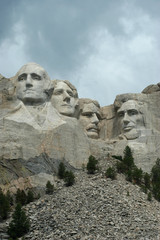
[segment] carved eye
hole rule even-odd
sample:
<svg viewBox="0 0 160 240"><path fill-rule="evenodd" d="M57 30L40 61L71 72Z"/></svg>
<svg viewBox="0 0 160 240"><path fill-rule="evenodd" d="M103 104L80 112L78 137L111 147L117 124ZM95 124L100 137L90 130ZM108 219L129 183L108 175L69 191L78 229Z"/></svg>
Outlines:
<svg viewBox="0 0 160 240"><path fill-rule="evenodd" d="M118 117L124 117L124 112L118 112Z"/></svg>
<svg viewBox="0 0 160 240"><path fill-rule="evenodd" d="M36 74L31 74L32 78L32 79L37 80L41 80L41 76Z"/></svg>
<svg viewBox="0 0 160 240"><path fill-rule="evenodd" d="M97 118L100 120L101 120L101 116L100 113L96 113Z"/></svg>
<svg viewBox="0 0 160 240"><path fill-rule="evenodd" d="M61 95L63 92L63 90L56 90L54 93L54 95Z"/></svg>
<svg viewBox="0 0 160 240"><path fill-rule="evenodd" d="M69 96L73 97L73 92L69 91L66 92L70 95Z"/></svg>
<svg viewBox="0 0 160 240"><path fill-rule="evenodd" d="M138 111L133 109L134 110L129 110L128 113L129 116L137 115L138 113Z"/></svg>
<svg viewBox="0 0 160 240"><path fill-rule="evenodd" d="M18 81L21 81L26 80L26 75L21 75L18 77Z"/></svg>
<svg viewBox="0 0 160 240"><path fill-rule="evenodd" d="M85 112L87 113L83 113L83 117L84 116L88 118L91 118L93 114L89 112Z"/></svg>

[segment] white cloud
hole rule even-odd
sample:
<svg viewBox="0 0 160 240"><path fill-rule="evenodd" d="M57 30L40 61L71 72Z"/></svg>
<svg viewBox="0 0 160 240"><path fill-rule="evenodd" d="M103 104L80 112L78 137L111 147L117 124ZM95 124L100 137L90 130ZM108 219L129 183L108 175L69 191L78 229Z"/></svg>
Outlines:
<svg viewBox="0 0 160 240"><path fill-rule="evenodd" d="M116 95L129 92L141 92L147 85L159 82L158 76L160 76L159 49L158 43L159 31L157 31L158 27L158 23L147 15L139 11L137 15L130 17L127 15L119 19L121 23L121 34L117 35L113 35L107 28L96 29L90 36L89 43L92 47L92 52L84 62L83 67L74 73L73 77L77 79L78 85L77 87L79 92L80 97L87 97L99 100L102 105L107 105L113 103Z"/></svg>
<svg viewBox="0 0 160 240"><path fill-rule="evenodd" d="M160 40L159 14L155 14L155 6L151 9L153 5L146 0L143 4L138 0L129 1L123 0L118 4L114 1L110 2L105 0L97 2L94 6L90 6L89 1L70 2L70 5L64 0L60 3L49 0L42 4L35 0L32 6L26 1L17 5L19 10L15 11L16 17L13 22L13 28L14 32L11 38L4 38L0 46L0 73L7 77L13 76L24 63L34 61L38 63L44 67L52 78L68 79L76 86L80 97L86 97L96 99L103 105L107 105L113 103L116 95L129 92L141 92L147 85L159 82L160 70ZM46 16L42 18L43 12L47 12ZM19 22L14 25L14 21Z"/></svg>
<svg viewBox="0 0 160 240"><path fill-rule="evenodd" d="M6 77L10 77L16 74L15 70L15 68L17 72L18 70L22 65L22 64L27 62L27 55L25 51L26 37L23 30L23 23L21 22L17 22L13 27L14 34L12 38L13 39L8 38L4 39L0 46L0 57L1 55L0 62L0 73Z"/></svg>

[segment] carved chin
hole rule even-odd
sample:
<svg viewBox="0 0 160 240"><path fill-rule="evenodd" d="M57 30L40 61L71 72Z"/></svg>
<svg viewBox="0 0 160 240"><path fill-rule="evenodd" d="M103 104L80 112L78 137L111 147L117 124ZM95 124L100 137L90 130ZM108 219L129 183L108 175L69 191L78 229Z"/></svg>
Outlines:
<svg viewBox="0 0 160 240"><path fill-rule="evenodd" d="M136 130L138 129L132 129L131 131L124 133L124 135L128 140L132 140L138 138L140 136L140 132L138 131Z"/></svg>
<svg viewBox="0 0 160 240"><path fill-rule="evenodd" d="M68 110L64 110L66 111L60 111L60 114L67 116L73 116L73 114L74 112L70 110L71 111Z"/></svg>
<svg viewBox="0 0 160 240"><path fill-rule="evenodd" d="M98 139L98 137L99 137L97 132L95 131L90 131L92 130L88 131L87 130L87 135L89 138Z"/></svg>
<svg viewBox="0 0 160 240"><path fill-rule="evenodd" d="M73 116L74 112L74 108L70 106L66 106L59 108L59 110L60 114L68 116Z"/></svg>

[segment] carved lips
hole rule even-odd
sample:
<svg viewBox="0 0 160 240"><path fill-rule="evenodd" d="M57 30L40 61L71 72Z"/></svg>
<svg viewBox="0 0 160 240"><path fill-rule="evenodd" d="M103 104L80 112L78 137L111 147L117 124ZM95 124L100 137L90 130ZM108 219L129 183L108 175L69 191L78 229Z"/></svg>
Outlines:
<svg viewBox="0 0 160 240"><path fill-rule="evenodd" d="M133 124L129 124L127 125L123 125L123 128L122 126L123 131L129 131L133 129L134 127L135 129L135 125Z"/></svg>
<svg viewBox="0 0 160 240"><path fill-rule="evenodd" d="M94 132L98 134L99 130L99 127L95 125L91 124L93 125L90 125L85 129L89 132Z"/></svg>

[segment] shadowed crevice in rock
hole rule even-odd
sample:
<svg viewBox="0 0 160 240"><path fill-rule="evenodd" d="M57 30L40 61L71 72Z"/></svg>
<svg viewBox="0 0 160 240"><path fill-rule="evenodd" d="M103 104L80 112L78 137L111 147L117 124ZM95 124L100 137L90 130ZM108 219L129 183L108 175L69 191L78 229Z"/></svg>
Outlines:
<svg viewBox="0 0 160 240"><path fill-rule="evenodd" d="M57 175L59 164L62 160L56 159L51 158L45 153L43 153L38 156L31 158L27 160L21 159L1 159L0 162L0 184L7 184L13 180L15 180L19 178L25 178L29 176L36 175L40 173L44 173L52 175ZM75 168L68 163L64 158L63 162L67 170L75 170Z"/></svg>
<svg viewBox="0 0 160 240"><path fill-rule="evenodd" d="M0 162L0 184L7 184L13 180L18 179L20 177L26 177L32 174L32 173L29 169L25 168L25 166L18 160L20 159L1 159Z"/></svg>
<svg viewBox="0 0 160 240"><path fill-rule="evenodd" d="M29 169L27 170L33 173L31 174L38 174L42 172L45 173L55 175L57 175L59 165L62 160L65 166L68 170L72 170L76 169L72 166L64 159L63 160L50 158L46 153L43 153L33 158L28 159L27 161L22 159L19 159L19 160L23 166L25 166L26 169Z"/></svg>

